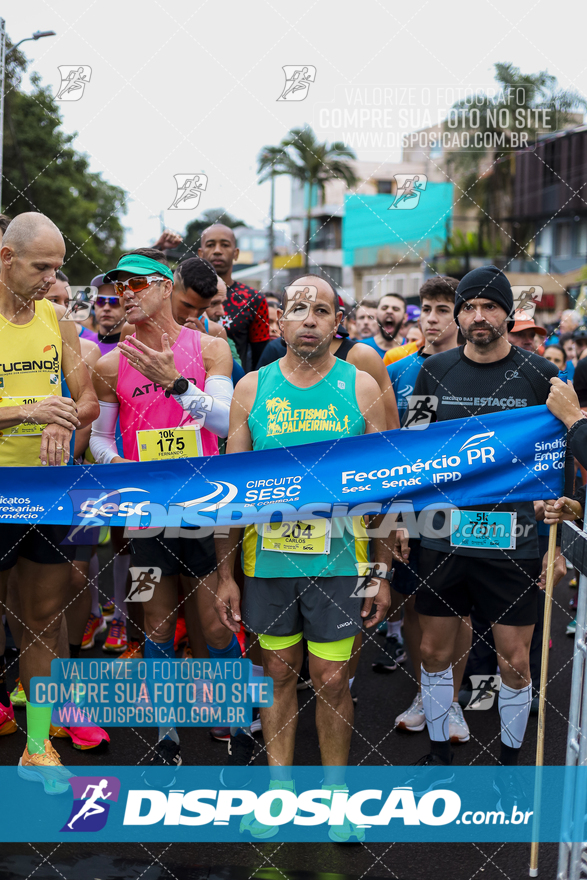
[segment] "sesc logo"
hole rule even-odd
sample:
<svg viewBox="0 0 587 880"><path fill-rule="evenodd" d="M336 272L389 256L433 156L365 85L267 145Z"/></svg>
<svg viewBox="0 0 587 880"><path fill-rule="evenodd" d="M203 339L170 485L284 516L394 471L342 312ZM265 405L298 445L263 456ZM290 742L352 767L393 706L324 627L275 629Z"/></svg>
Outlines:
<svg viewBox="0 0 587 880"><path fill-rule="evenodd" d="M74 795L72 810L68 820L61 830L63 832L79 831L86 832L90 831L95 832L102 830L106 825L110 806L110 802L117 802L120 791L120 780L115 777L78 777L72 776L69 781Z"/></svg>

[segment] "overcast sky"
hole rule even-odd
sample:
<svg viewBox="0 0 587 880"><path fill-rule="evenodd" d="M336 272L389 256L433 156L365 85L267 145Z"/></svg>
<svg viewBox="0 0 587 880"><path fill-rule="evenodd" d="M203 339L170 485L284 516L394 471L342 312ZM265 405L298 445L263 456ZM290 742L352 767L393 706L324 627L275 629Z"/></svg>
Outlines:
<svg viewBox="0 0 587 880"><path fill-rule="evenodd" d="M266 226L270 188L256 183L256 157L262 145L277 144L291 127L311 123L323 138L331 136L324 125L337 117L330 110L372 108L383 94L391 128L418 128L441 112L455 89L494 87L493 64L509 60L527 73L545 69L558 78L559 84L587 94L587 64L578 4L565 0L553 3L515 0L391 3L386 0L363 0L359 5L299 0L294 3L253 1L237 2L96 0L47 2L28 0L20 6L8 5L5 10L7 31L14 43L37 30L55 30L58 36L22 45L34 71L56 92L60 82L59 65L89 65L93 73L80 101L61 103L66 131L78 131L75 147L90 156L91 168L129 192L126 245L133 248L153 242L159 231L159 211L165 210L165 224L178 231L203 210L221 206L253 226ZM168 211L176 192L173 174L203 172L209 181L196 211ZM315 66L317 75L303 102L277 102L285 84L284 65ZM398 160L399 152L388 138L389 147L372 152L357 147L359 159ZM289 212L289 182L283 178L278 184L277 219Z"/></svg>

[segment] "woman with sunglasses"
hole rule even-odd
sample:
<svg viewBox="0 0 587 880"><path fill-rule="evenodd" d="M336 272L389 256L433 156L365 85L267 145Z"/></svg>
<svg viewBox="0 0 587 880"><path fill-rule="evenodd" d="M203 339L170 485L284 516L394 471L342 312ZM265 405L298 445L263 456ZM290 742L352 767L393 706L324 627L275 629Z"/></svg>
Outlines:
<svg viewBox="0 0 587 880"><path fill-rule="evenodd" d="M125 321L125 309L123 301L117 296L113 283L104 281L105 275L101 274L93 278L90 285L98 289L97 295L94 301L94 310L97 332L86 330L84 336L97 343L103 355L115 348L120 340L122 327Z"/></svg>

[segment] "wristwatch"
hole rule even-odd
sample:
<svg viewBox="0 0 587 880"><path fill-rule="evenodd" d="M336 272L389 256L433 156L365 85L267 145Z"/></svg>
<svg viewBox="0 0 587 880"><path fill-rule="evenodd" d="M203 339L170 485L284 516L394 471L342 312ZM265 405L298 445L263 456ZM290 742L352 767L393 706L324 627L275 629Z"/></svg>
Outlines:
<svg viewBox="0 0 587 880"><path fill-rule="evenodd" d="M165 395L168 399L172 395L182 395L188 390L189 386L189 381L184 377L180 375L174 382L170 390L165 390Z"/></svg>

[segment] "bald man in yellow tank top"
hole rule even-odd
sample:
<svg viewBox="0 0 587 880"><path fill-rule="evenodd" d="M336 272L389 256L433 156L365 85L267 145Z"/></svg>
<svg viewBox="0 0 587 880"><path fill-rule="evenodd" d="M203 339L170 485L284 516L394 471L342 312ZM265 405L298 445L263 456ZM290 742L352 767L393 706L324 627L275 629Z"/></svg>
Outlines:
<svg viewBox="0 0 587 880"><path fill-rule="evenodd" d="M59 230L45 215L27 212L14 219L5 232L0 251L0 466L58 466L68 464L73 431L89 424L99 413L98 402L81 355L78 336L74 324L59 321L65 310L43 299L65 257L65 245ZM41 525L0 524L0 604L4 605L9 571L16 565L24 631L19 664L20 675L27 697L27 746L19 763L18 774L28 780L42 782L47 793L66 791L68 775L49 739L51 707L34 707L28 702L31 676L50 676L51 660L57 656L58 638L74 549L60 546L69 526ZM61 373L65 376L72 399L61 397ZM0 714L12 712L4 703L0 687Z"/></svg>

